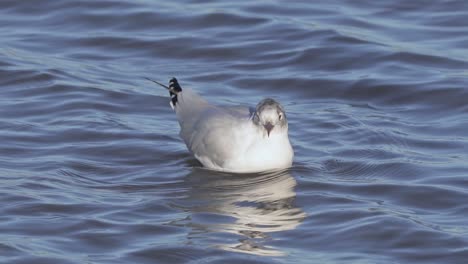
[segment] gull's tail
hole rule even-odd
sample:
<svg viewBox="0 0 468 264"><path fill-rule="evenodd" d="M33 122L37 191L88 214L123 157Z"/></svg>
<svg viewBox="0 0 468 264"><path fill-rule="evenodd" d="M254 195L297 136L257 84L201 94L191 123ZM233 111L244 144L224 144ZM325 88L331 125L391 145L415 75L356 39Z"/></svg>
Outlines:
<svg viewBox="0 0 468 264"><path fill-rule="evenodd" d="M178 93L182 91L182 89L177 80L175 77L171 78L169 82L169 86L167 86L159 82L146 77L145 76L146 79L151 81L165 88L169 91L171 99L170 106L171 104L172 109L174 109L178 101Z"/></svg>

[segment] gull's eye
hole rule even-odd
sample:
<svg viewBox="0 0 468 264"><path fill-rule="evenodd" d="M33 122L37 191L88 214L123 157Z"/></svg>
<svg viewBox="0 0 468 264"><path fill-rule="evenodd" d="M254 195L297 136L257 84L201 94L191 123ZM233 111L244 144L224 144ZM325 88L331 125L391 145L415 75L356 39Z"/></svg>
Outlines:
<svg viewBox="0 0 468 264"><path fill-rule="evenodd" d="M279 120L282 120L283 116L280 112L279 115Z"/></svg>
<svg viewBox="0 0 468 264"><path fill-rule="evenodd" d="M253 120L258 121L260 120L260 118L258 114L259 113L255 113L253 116Z"/></svg>

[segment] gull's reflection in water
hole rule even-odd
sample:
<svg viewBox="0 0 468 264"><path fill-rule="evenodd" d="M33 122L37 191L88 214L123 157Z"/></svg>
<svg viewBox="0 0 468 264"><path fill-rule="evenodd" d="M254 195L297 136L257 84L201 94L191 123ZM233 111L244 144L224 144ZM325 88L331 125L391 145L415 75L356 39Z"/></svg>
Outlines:
<svg viewBox="0 0 468 264"><path fill-rule="evenodd" d="M296 181L288 171L283 171L260 174L231 174L215 172L202 169L195 169L192 173L187 176L186 181L188 185L188 195L185 199L177 201L177 206L189 214L187 218L173 223L191 228L188 239L194 243L206 241L211 245L226 250L262 255L276 256L285 255L281 250L267 245L272 240L271 233L295 229L306 216L302 210L294 205ZM216 238L206 238L212 235ZM227 236L221 234L235 234Z"/></svg>

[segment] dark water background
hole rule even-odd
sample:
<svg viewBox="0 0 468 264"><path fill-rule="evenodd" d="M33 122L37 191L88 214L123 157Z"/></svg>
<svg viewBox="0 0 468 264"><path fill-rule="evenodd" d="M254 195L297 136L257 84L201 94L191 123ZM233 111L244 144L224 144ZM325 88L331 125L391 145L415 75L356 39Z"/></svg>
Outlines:
<svg viewBox="0 0 468 264"><path fill-rule="evenodd" d="M463 0L447 1L249 1L167 1L122 0L103 1L33 1L1 0L0 8L0 263L398 263L468 263L468 2ZM221 104L256 103L265 96L272 96L285 104L290 122L290 135L296 154L294 166L289 170L270 174L230 175L204 170L189 154L178 135L178 128L165 91L144 80L145 75L165 82L172 76L177 76L183 87L192 87L213 102Z"/></svg>

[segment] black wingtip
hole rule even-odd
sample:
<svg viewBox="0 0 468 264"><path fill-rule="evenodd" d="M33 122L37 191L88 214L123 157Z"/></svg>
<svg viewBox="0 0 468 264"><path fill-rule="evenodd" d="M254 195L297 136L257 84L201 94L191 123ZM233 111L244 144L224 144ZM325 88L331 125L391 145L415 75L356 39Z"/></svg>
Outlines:
<svg viewBox="0 0 468 264"><path fill-rule="evenodd" d="M182 89L177 80L174 76L173 78L170 79L169 84L169 88L176 93L177 93L182 91Z"/></svg>
<svg viewBox="0 0 468 264"><path fill-rule="evenodd" d="M144 78L161 86L167 89L169 92L171 99L171 106L174 110L174 108L178 100L177 95L178 93L182 91L182 89L178 82L176 78L174 77L169 80L169 86L167 86L159 82L147 77L144 77Z"/></svg>
<svg viewBox="0 0 468 264"><path fill-rule="evenodd" d="M178 101L177 94L182 91L182 89L177 80L174 76L173 78L170 79L169 84L169 88L171 100L171 106L174 108L176 105Z"/></svg>

